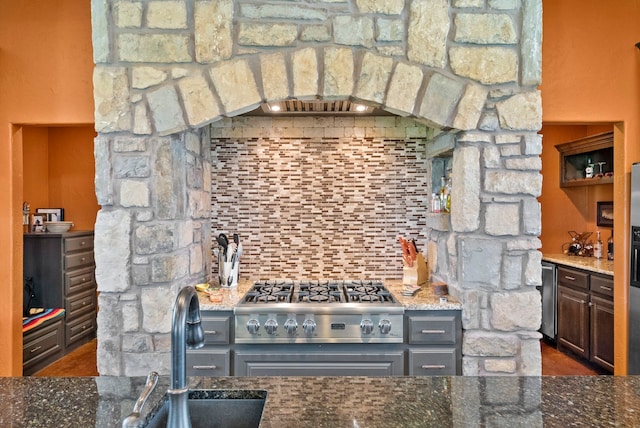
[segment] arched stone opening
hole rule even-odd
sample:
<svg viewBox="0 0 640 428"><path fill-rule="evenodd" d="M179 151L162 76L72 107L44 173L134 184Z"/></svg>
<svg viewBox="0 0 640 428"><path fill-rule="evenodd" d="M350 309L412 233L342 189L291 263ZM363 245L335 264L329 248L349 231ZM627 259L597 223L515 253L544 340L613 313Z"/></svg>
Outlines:
<svg viewBox="0 0 640 428"><path fill-rule="evenodd" d="M98 367L101 374L144 374L151 368L168 373L169 321L174 296L180 287L207 279L210 270L211 200L210 124L245 113L263 102L287 99L349 99L374 105L444 132L431 143L453 146L454 208L446 228L430 237L429 249L439 273L464 304L464 374L506 373L540 374L538 341L540 261L539 245L540 211L536 198L540 190L540 98L535 89L540 73L535 61L540 42L535 26L540 23L541 3L535 0L483 6L470 2L414 2L405 8L404 2L342 2L326 8L322 25L299 24L305 18L285 16L286 27L248 17L256 11L242 10L234 17L233 0L220 2L198 2L194 10L186 3L144 5L146 20L131 22L133 14L122 15L123 2L111 9L94 3L94 34L106 36L106 41L94 36L97 66L94 75L96 107L96 190L101 208L96 225L96 273L100 293L98 327ZM176 7L171 16L185 12L185 24L151 14L154 7ZM313 26L332 30L334 40L305 40ZM345 23L354 31L346 36L337 23ZM507 29L498 35L484 31L486 27ZM213 8L220 12L214 21L205 9ZM278 29L295 40L284 43ZM430 22L434 13L443 20ZM377 28L378 36L369 33L369 28ZM175 32L167 31L168 26L179 26ZM262 37L254 36L259 26Z"/></svg>

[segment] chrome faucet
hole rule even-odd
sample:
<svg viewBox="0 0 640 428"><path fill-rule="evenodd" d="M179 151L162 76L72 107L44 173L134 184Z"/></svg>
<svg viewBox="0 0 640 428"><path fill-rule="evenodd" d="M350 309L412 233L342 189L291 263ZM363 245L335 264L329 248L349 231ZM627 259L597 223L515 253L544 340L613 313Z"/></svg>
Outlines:
<svg viewBox="0 0 640 428"><path fill-rule="evenodd" d="M176 299L173 313L171 337L171 383L167 392L169 397L169 410L167 428L191 428L188 404L188 388L186 380L186 349L196 349L204 346L204 334L201 322L199 303L196 291L191 285L181 289Z"/></svg>

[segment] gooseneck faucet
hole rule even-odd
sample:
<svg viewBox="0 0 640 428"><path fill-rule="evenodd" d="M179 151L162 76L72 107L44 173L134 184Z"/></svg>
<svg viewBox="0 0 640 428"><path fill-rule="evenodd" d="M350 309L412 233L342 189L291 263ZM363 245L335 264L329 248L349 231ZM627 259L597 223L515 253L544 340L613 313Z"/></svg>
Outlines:
<svg viewBox="0 0 640 428"><path fill-rule="evenodd" d="M169 410L167 428L191 428L188 404L188 388L186 380L186 349L196 349L204 346L204 333L201 323L199 303L196 291L191 285L181 289L176 299L173 312L171 338L171 383L167 392L169 396Z"/></svg>

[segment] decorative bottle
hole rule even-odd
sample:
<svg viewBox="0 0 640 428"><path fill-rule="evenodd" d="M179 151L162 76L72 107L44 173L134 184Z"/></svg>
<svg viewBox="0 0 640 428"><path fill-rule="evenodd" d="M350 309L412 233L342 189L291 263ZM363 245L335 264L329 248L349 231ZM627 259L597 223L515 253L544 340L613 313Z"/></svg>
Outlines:
<svg viewBox="0 0 640 428"><path fill-rule="evenodd" d="M592 162L591 158L588 158L587 163L585 170L585 177L588 178L593 178L594 169L594 165Z"/></svg>
<svg viewBox="0 0 640 428"><path fill-rule="evenodd" d="M432 193L431 202L431 211L434 213L439 213L441 209L440 205L440 200L439 196L435 193Z"/></svg>
<svg viewBox="0 0 640 428"><path fill-rule="evenodd" d="M607 242L607 259L609 260L613 260L613 230L611 230L611 234Z"/></svg>
<svg viewBox="0 0 640 428"><path fill-rule="evenodd" d="M603 244L600 237L600 231L596 231L597 237L596 241L594 245L594 256L597 260L602 258L602 252Z"/></svg>

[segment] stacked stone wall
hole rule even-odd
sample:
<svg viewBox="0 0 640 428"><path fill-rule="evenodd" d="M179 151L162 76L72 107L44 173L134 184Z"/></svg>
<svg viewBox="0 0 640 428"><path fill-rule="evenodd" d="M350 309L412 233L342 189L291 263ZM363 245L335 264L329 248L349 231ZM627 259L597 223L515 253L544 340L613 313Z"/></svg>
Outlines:
<svg viewBox="0 0 640 428"><path fill-rule="evenodd" d="M541 192L540 155L541 100L539 95L542 0L334 0L299 2L226 0L92 0L95 99L97 195L102 208L96 224L96 259L100 296L99 337L99 369L102 374L144 374L146 368L134 354L143 353L151 366L167 348L167 321L175 290L207 273L206 232L208 167L202 144L207 125L252 110L263 102L287 99L352 99L378 107L436 129L453 140L453 206L450 228L434 228L429 258L464 305L464 374L540 374L538 331L541 303L535 287L540 282L539 251L540 208L536 198ZM502 348L490 345L496 342L513 344Z"/></svg>

